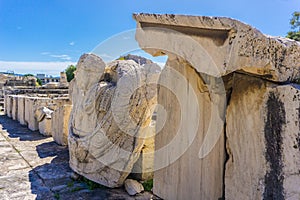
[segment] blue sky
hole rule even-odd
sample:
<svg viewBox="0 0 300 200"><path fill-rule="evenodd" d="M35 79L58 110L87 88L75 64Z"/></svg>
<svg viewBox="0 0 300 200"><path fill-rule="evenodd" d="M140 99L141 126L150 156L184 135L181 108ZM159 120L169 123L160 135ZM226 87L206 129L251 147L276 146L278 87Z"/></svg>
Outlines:
<svg viewBox="0 0 300 200"><path fill-rule="evenodd" d="M132 13L138 12L157 13L189 14L193 15L224 16L237 19L253 26L257 28L266 34L280 36L285 36L290 29L289 22L292 12L300 10L300 0L251 0L246 1L240 0L159 0L106 0L102 1L98 0L89 0L85 1L71 0L0 0L0 71L13 70L18 73L24 73L28 72L35 73L42 72L55 75L62 71L71 63L76 63L81 54L93 51L99 44L115 35L130 30L134 30L136 26L135 22L132 18ZM119 45L115 44L111 48L117 49Z"/></svg>

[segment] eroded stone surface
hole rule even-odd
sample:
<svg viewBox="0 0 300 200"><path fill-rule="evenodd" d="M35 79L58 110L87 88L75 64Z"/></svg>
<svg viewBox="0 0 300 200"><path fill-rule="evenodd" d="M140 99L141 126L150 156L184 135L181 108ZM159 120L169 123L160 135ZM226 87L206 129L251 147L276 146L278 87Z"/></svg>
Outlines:
<svg viewBox="0 0 300 200"><path fill-rule="evenodd" d="M199 72L208 74L215 77L220 77L235 71L239 71L262 77L263 78L279 82L292 81L300 78L300 43L286 38L266 36L256 29L239 21L233 19L222 17L189 16L175 15L135 14L133 18L138 22L136 38L141 48L156 56L172 53L186 60Z"/></svg>
<svg viewBox="0 0 300 200"><path fill-rule="evenodd" d="M18 120L21 125L27 125L27 122L25 120L25 96L21 95L18 95Z"/></svg>
<svg viewBox="0 0 300 200"><path fill-rule="evenodd" d="M226 165L225 186L226 192L226 199L300 199L300 189L294 185L299 185L300 181L300 177L299 170L300 166L299 147L299 116L300 94L299 86L291 85L278 86L274 84L267 83L256 78L241 76L236 76L230 103L227 110L227 150L229 153L229 159Z"/></svg>
<svg viewBox="0 0 300 200"><path fill-rule="evenodd" d="M218 111L214 111L216 105L223 103L218 100L213 103L210 102L214 95L209 93L202 79L194 69L189 64L182 60L173 57L173 59L169 59L165 67L162 71L159 83L163 84L159 86L158 93L158 104L162 106L158 109L157 118L157 127L163 128L156 134L155 141L155 148L154 181L153 192L160 197L164 199L218 199L222 197L223 191L223 184L224 162L225 157L223 124L216 119L223 113ZM206 135L214 135L219 136L213 149L209 151L209 155L202 158L199 157L199 152L205 141Z"/></svg>
<svg viewBox="0 0 300 200"><path fill-rule="evenodd" d="M154 166L154 162L155 136L155 121L152 121L149 127L148 126L145 130L146 133L144 134L145 138L144 144L142 148L141 153L138 159L134 165L132 171L131 176L138 180L148 180L153 179Z"/></svg>
<svg viewBox="0 0 300 200"><path fill-rule="evenodd" d="M69 122L70 114L72 109L72 105L64 105L59 107L53 112L52 117L52 136L56 143L60 144L61 145L67 145L68 143L68 138L69 130L68 125L69 127Z"/></svg>
<svg viewBox="0 0 300 200"><path fill-rule="evenodd" d="M78 62L75 79L72 82L70 88L73 107L70 120L69 135L70 165L73 170L89 179L109 187L116 187L121 186L131 170L133 165L138 158L143 144L143 139L139 138L142 129L150 123L152 113L151 106L155 104L156 100L156 85L150 85L151 81L157 81L159 73L159 66L147 65L142 67L133 61L115 61L109 64L106 69L102 60L98 57L92 54L84 54Z"/></svg>
<svg viewBox="0 0 300 200"><path fill-rule="evenodd" d="M35 116L35 112L37 105L37 98L31 97L29 97L25 99L25 120L28 125L28 128L33 131L39 130L38 129L38 122Z"/></svg>
<svg viewBox="0 0 300 200"><path fill-rule="evenodd" d="M144 189L144 188L142 184L135 180L131 179L126 179L124 185L126 190L129 195L135 195L145 190Z"/></svg>
<svg viewBox="0 0 300 200"><path fill-rule="evenodd" d="M14 120L18 120L18 97L14 95L12 97L12 119Z"/></svg>
<svg viewBox="0 0 300 200"><path fill-rule="evenodd" d="M166 161L165 168L159 170L154 173L154 192L164 199L217 199L221 198L232 199L299 199L299 192L295 185L300 185L299 174L298 148L299 118L298 86L289 85L290 82L297 82L300 77L300 43L289 39L267 36L254 28L241 22L229 18L219 17L142 14L137 14L133 16L137 23L136 39L139 43L140 47L154 56L168 55L168 60L166 66L181 73L187 83L181 84L178 77L165 68L160 78L167 86L159 88L158 103L163 106L168 117L164 120L164 110L159 108L157 126L164 125L161 132L157 134L155 146L156 151L155 164L160 165ZM196 138L191 137L191 127L196 123L191 120L198 107L200 112L199 121ZM226 126L222 113L226 108L222 99L224 92L230 103L227 109ZM182 131L186 133L176 147L170 149L170 145ZM225 157L224 134L227 139L227 151L229 158L224 169ZM173 155L184 150L184 154L176 160ZM211 132L209 120L213 120L215 131ZM182 147L192 140L193 142L186 151ZM244 79L236 80L236 74L244 74ZM197 98L191 98L192 87L196 93ZM188 120L180 116L187 112L189 115ZM178 91L172 91L173 85L177 85ZM158 152L165 147L167 149L162 153ZM199 155L196 151L200 149ZM251 78L246 78L248 74Z"/></svg>
<svg viewBox="0 0 300 200"><path fill-rule="evenodd" d="M11 118L12 117L12 113L13 97L10 95L5 95L5 112L7 116Z"/></svg>

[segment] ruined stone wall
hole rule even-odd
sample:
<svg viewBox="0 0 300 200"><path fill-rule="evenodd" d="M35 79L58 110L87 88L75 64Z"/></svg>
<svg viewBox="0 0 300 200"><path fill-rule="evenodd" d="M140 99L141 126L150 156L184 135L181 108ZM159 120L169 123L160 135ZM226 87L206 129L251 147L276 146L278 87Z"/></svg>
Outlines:
<svg viewBox="0 0 300 200"><path fill-rule="evenodd" d="M264 35L256 29L239 21L228 18L218 17L142 14L137 14L133 16L137 22L136 38L141 48L155 56L168 55L167 67L181 73L186 81L183 85L174 73L170 73L170 69L164 69L160 78L162 83L167 82L167 88L161 85L158 94L158 102L165 108L159 110L157 124L164 127L156 133L155 158L155 166L165 162L164 167L154 172L154 193L165 199L276 199L299 199L300 195L299 116L300 103L299 96L299 85L295 84L300 79L300 43L286 38L272 37ZM194 131L189 127L194 127L195 123L192 116L197 108L199 112L197 134L195 138L190 135ZM182 151L182 145L191 141L190 147L176 160L173 155L178 151ZM170 142L180 136L181 142L176 146L170 148ZM197 98L193 99L189 96L194 89ZM171 93L173 87L177 88L178 93ZM224 107L222 90L227 102ZM186 120L183 116L185 111L189 116ZM167 150L162 153L159 152L164 146ZM219 105L217 110L213 111L214 105ZM165 110L167 114L166 124L164 118ZM213 124L214 129L210 129L208 124Z"/></svg>
<svg viewBox="0 0 300 200"><path fill-rule="evenodd" d="M34 131L38 131L42 134L46 136L50 136L54 135L54 139L58 144L63 145L67 145L66 138L68 134L68 122L70 115L70 111L72 107L71 103L69 99L66 95L56 94L41 94L29 93L25 95L20 94L18 95L5 95L5 112L7 116L15 120L19 121L19 123L23 125L27 125L30 130ZM52 114L52 113L53 111L56 111Z"/></svg>

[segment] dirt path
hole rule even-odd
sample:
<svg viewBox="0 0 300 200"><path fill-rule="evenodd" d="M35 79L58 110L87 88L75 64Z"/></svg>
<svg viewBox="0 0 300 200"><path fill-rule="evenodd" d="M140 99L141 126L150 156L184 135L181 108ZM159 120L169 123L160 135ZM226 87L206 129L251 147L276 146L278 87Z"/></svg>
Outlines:
<svg viewBox="0 0 300 200"><path fill-rule="evenodd" d="M27 127L21 126L18 122L0 114L0 199L27 199L41 199L45 200L52 199L59 199L63 200L68 199L76 200L81 199L152 199L152 194L145 192L134 197L130 197L123 188L115 189L100 188L91 182L81 179L75 181L69 177L73 173L69 167L68 162L69 158L67 147L63 147L56 144L51 137L45 137L37 132L30 131Z"/></svg>

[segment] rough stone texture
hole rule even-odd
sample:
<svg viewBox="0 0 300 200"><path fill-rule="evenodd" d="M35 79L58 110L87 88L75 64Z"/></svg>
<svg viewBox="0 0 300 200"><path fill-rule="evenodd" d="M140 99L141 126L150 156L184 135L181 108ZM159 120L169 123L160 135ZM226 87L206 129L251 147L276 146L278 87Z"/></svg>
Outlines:
<svg viewBox="0 0 300 200"><path fill-rule="evenodd" d="M69 83L67 81L67 77L65 72L60 72L60 82L59 83L60 87L68 87Z"/></svg>
<svg viewBox="0 0 300 200"><path fill-rule="evenodd" d="M126 190L129 195L135 195L142 192L143 191L144 191L143 185L137 181L132 179L127 179L126 181L125 179L124 185Z"/></svg>
<svg viewBox="0 0 300 200"><path fill-rule="evenodd" d="M220 77L235 71L239 71L255 75L259 75L266 79L281 82L296 80L300 77L300 43L286 38L266 36L256 29L248 25L233 19L222 17L189 16L177 15L135 14L134 17L138 23L138 27L136 37L141 47L153 55L160 55L169 54L169 52L174 53L186 60L199 72L205 73L215 77Z"/></svg>
<svg viewBox="0 0 300 200"><path fill-rule="evenodd" d="M52 117L52 136L55 142L60 145L66 145L68 144L68 140L69 128L68 129L70 114L72 109L72 105L64 105L59 107L53 112Z"/></svg>
<svg viewBox="0 0 300 200"><path fill-rule="evenodd" d="M20 95L18 95L18 117L17 117L20 124L23 125L27 125L27 122L25 120L25 98L27 97Z"/></svg>
<svg viewBox="0 0 300 200"><path fill-rule="evenodd" d="M59 107L66 104L70 104L70 102L68 98L52 98L33 96L35 97L26 97L25 100L25 120L28 125L28 129L35 131L35 130L39 130L39 121L42 121L43 118L45 113L41 114L42 113L38 111L45 107L50 110L54 110ZM42 134L51 135L51 122L49 121L44 123L40 125L42 129L41 132ZM39 114L37 114L37 110Z"/></svg>
<svg viewBox="0 0 300 200"><path fill-rule="evenodd" d="M12 97L12 119L14 120L18 120L18 97L14 95Z"/></svg>
<svg viewBox="0 0 300 200"><path fill-rule="evenodd" d="M169 88L160 86L158 90L158 102L164 109L158 109L157 118L157 127L164 127L156 134L155 143L155 163L154 168L160 170L154 171L154 183L153 192L160 197L164 199L211 199L213 200L221 198L223 193L223 179L225 152L224 146L223 123L213 122L216 129L213 131L221 131L219 140L208 156L201 159L199 157L199 150L204 141L205 136L211 134L217 134L217 132L209 132L210 118L218 116L210 116L221 114L212 112L213 106L210 101L210 94L206 91L201 90L205 87L201 78L192 67L180 60L169 60L167 66L181 73L177 75L167 68L163 69L160 82L164 82ZM180 87L177 88L180 76L184 79L188 79L188 81L180 81Z"/></svg>
<svg viewBox="0 0 300 200"><path fill-rule="evenodd" d="M299 128L300 90L299 86L291 85L277 86L258 79L242 76L236 76L234 83L230 103L227 110L227 152L229 152L229 159L226 164L225 186L226 192L226 199L300 199L300 190L299 185L300 181L299 132Z"/></svg>
<svg viewBox="0 0 300 200"><path fill-rule="evenodd" d="M155 121L152 121L149 127L146 128L146 133L144 134L145 138L145 141L139 157L133 167L131 176L136 179L141 181L153 179L154 165L154 158L155 130Z"/></svg>
<svg viewBox="0 0 300 200"><path fill-rule="evenodd" d="M45 118L45 119L40 122L39 121L38 128L40 133L45 136L52 136L52 119L49 119Z"/></svg>
<svg viewBox="0 0 300 200"><path fill-rule="evenodd" d="M290 86L289 82L296 82L300 80L300 43L289 39L267 36L254 28L241 22L229 18L219 17L143 14L135 14L134 18L137 22L136 38L141 48L154 56L168 55L167 67L162 72L160 80L168 84L159 87L158 102L164 109L158 109L157 126L162 128L157 134L155 140L155 168L165 162L165 167L154 173L154 193L165 199L216 199L220 198L233 199L299 199L299 149L299 117L298 86ZM191 120L199 107L199 127L194 127L198 133L194 139L191 134L196 121ZM222 121L225 108L223 96L225 92L230 104L227 110L226 124ZM167 68L175 69L183 75L187 83L181 83L179 78ZM248 75L253 77L243 81L236 81L236 74ZM226 152L230 155L225 167L224 135L227 140ZM173 140L180 138L177 146L170 147ZM181 157L175 158L174 154L181 151L185 151ZM214 128L218 131L211 132L210 120L213 120ZM178 90L173 91L173 85L177 85ZM184 144L189 144L189 149L184 149ZM191 97L193 89L197 97ZM160 153L163 148L167 149Z"/></svg>
<svg viewBox="0 0 300 200"><path fill-rule="evenodd" d="M42 107L40 107L35 110L35 117L38 121L39 122L38 127L39 125L39 132L43 135L48 136L52 136L52 125L51 127L52 121L52 116L53 110L50 109L44 106Z"/></svg>
<svg viewBox="0 0 300 200"><path fill-rule="evenodd" d="M71 100L73 104L73 107L70 119L69 136L68 140L70 152L70 167L76 172L96 182L109 187L117 187L122 185L130 172L139 155L144 143L144 139L138 137L143 133L142 129L150 124L152 112L151 108L156 102L156 85L149 85L151 81L157 81L160 68L156 65L146 65L142 67L133 61L116 61L109 64L106 69L102 60L98 57L92 54L84 54L78 62L75 78L72 81L70 87Z"/></svg>
<svg viewBox="0 0 300 200"><path fill-rule="evenodd" d="M38 129L38 122L35 116L35 112L38 102L38 98L34 97L27 97L25 100L25 120L28 125L28 128L33 131L39 130Z"/></svg>
<svg viewBox="0 0 300 200"><path fill-rule="evenodd" d="M12 111L13 97L10 95L5 95L5 112L7 116L11 118L12 116Z"/></svg>
<svg viewBox="0 0 300 200"><path fill-rule="evenodd" d="M0 115L0 192L0 200L19 200L35 199L39 200L76 199L87 199L114 200L118 199L135 200L140 200L159 199L149 192L144 192L131 197L126 192L123 188L111 189L100 187L91 188L89 184L81 180L73 180L69 177L73 174L68 164L69 159L68 154L68 148L57 145L51 137L45 137L37 132L33 132L7 117Z"/></svg>

